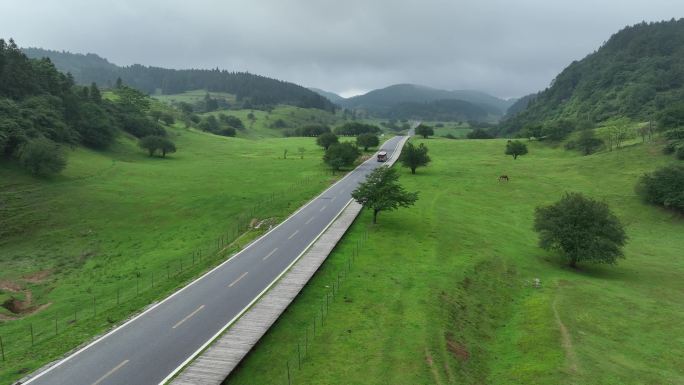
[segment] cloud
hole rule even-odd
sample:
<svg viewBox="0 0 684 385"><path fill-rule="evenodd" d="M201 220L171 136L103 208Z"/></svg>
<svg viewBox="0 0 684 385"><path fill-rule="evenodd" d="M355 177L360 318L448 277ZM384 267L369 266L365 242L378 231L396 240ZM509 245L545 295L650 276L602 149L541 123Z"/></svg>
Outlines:
<svg viewBox="0 0 684 385"><path fill-rule="evenodd" d="M0 28L0 36L15 38L20 45L98 54L118 64L143 64L177 68L219 68L247 71L347 94L397 83L415 83L450 89L478 89L503 97L519 96L545 88L555 75L573 60L580 59L600 46L613 33L628 24L681 17L683 8L678 0L655 0L642 4L617 0L580 0L568 1L546 0L364 0L333 1L329 0L197 0L192 2L176 0L124 0L108 1L74 0L4 0L5 17Z"/></svg>

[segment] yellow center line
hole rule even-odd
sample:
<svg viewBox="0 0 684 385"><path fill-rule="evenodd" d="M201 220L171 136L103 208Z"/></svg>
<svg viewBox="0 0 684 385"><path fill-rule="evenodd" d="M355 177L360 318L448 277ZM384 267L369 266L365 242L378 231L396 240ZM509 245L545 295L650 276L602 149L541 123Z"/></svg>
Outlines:
<svg viewBox="0 0 684 385"><path fill-rule="evenodd" d="M126 360L121 363L112 369L92 384L93 385L98 385L108 377L125 365L130 361Z"/></svg>
<svg viewBox="0 0 684 385"><path fill-rule="evenodd" d="M264 260L268 259L269 257L275 253L278 249L279 248L274 248L269 254L262 258Z"/></svg>
<svg viewBox="0 0 684 385"><path fill-rule="evenodd" d="M230 283L228 287L232 287L233 286L242 279L249 273L247 272L244 273L234 281L231 284Z"/></svg>
<svg viewBox="0 0 684 385"><path fill-rule="evenodd" d="M174 329L178 327L186 321L192 317L197 313L202 310L205 306L206 305L201 305L194 311L180 321L171 328Z"/></svg>
<svg viewBox="0 0 684 385"><path fill-rule="evenodd" d="M299 231L300 230L297 230L289 236L288 239L292 239Z"/></svg>
<svg viewBox="0 0 684 385"><path fill-rule="evenodd" d="M306 221L305 224L309 224L315 217L312 217Z"/></svg>
<svg viewBox="0 0 684 385"><path fill-rule="evenodd" d="M320 210L321 212L325 210L327 207L327 205L323 206Z"/></svg>

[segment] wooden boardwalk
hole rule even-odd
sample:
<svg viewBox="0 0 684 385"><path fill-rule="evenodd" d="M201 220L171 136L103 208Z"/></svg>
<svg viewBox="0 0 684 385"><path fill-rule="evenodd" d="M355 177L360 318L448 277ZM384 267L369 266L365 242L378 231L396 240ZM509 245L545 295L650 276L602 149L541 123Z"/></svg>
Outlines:
<svg viewBox="0 0 684 385"><path fill-rule="evenodd" d="M220 385L290 304L318 269L351 225L363 207L352 200L328 228L280 280L220 337L184 369L176 378L171 381L171 385ZM389 167L394 164L399 154L400 150L386 163ZM408 137L402 140L401 149Z"/></svg>

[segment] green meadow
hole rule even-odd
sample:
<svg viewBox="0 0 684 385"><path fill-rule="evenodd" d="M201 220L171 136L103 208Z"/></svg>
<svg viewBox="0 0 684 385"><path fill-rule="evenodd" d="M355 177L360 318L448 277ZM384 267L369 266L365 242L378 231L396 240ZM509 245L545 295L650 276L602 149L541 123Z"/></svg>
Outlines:
<svg viewBox="0 0 684 385"><path fill-rule="evenodd" d="M673 161L655 144L631 144L620 150L587 156L530 142L530 153L515 160L504 155L505 140L413 140L428 145L433 162L413 175L404 168L401 181L407 189L421 192L416 206L380 215L378 225L370 226L371 214L365 211L296 300L228 379L225 384L288 384L288 365L291 383L324 384L612 384L684 384L684 278L684 221L681 216L641 202L633 190L638 176ZM581 265L579 270L569 269L554 254L540 249L532 227L534 207L558 200L565 191L576 191L606 201L625 225L629 238L624 259L614 266ZM339 273L342 277L340 287L326 311L324 301ZM361 245L359 254L348 267L358 241ZM502 173L511 177L508 183L496 180ZM532 283L539 278L539 288Z"/></svg>
<svg viewBox="0 0 684 385"><path fill-rule="evenodd" d="M98 152L79 147L68 150L68 165L61 175L48 179L33 178L12 163L0 162L0 288L0 330L6 361L0 360L0 383L9 383L113 326L148 304L162 298L184 283L213 266L282 219L332 182L332 177L321 161L322 151L312 138L287 138L252 140L215 136L185 128L179 123L168 130L179 151L164 158L149 158L130 137L122 136L110 151Z"/></svg>

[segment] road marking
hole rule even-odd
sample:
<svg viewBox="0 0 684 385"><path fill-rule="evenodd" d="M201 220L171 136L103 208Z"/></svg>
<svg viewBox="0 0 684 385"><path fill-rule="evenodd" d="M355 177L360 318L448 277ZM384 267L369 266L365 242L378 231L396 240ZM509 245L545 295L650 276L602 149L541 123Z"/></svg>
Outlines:
<svg viewBox="0 0 684 385"><path fill-rule="evenodd" d="M274 248L273 250L264 257L263 256L262 260L266 260L267 259L272 255L278 250L278 248Z"/></svg>
<svg viewBox="0 0 684 385"><path fill-rule="evenodd" d="M332 198L331 201L332 202L336 200L337 196L336 196Z"/></svg>
<svg viewBox="0 0 684 385"><path fill-rule="evenodd" d="M300 230L297 230L289 236L288 239L292 239L299 231Z"/></svg>
<svg viewBox="0 0 684 385"><path fill-rule="evenodd" d="M98 385L108 377L125 365L130 361L126 360L121 363L112 369L103 376L93 383L92 385Z"/></svg>
<svg viewBox="0 0 684 385"><path fill-rule="evenodd" d="M320 212L324 211L327 207L327 205L323 206L320 210Z"/></svg>
<svg viewBox="0 0 684 385"><path fill-rule="evenodd" d="M229 285L228 287L232 287L233 286L246 276L249 273L247 272L244 273L234 281L230 284ZM272 251L271 255L273 253ZM269 255L270 257L270 254Z"/></svg>
<svg viewBox="0 0 684 385"><path fill-rule="evenodd" d="M171 328L174 329L176 328L192 317L197 313L202 310L205 306L206 305L201 305L194 311L180 321Z"/></svg>
<svg viewBox="0 0 684 385"><path fill-rule="evenodd" d="M309 224L315 217L312 217L306 221L305 224Z"/></svg>

